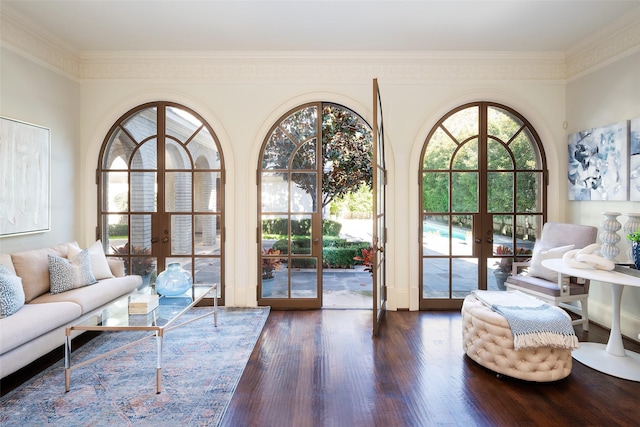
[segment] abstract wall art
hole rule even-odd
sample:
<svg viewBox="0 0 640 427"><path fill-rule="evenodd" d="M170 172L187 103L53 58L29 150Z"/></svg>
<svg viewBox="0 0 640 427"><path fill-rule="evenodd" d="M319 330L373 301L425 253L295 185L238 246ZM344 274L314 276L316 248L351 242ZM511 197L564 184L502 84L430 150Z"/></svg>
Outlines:
<svg viewBox="0 0 640 427"><path fill-rule="evenodd" d="M590 129L569 135L568 142L568 194L569 200L597 200L624 201L628 199L628 155L629 141L628 122L624 121L598 128Z"/></svg>
<svg viewBox="0 0 640 427"><path fill-rule="evenodd" d="M630 195L629 200L634 201L640 201L640 118L637 118L630 121L630 139L629 143L630 149L629 189L629 193Z"/></svg>
<svg viewBox="0 0 640 427"><path fill-rule="evenodd" d="M49 129L8 118L0 117L0 237L29 233L33 233L49 231L50 227L50 134Z"/></svg>

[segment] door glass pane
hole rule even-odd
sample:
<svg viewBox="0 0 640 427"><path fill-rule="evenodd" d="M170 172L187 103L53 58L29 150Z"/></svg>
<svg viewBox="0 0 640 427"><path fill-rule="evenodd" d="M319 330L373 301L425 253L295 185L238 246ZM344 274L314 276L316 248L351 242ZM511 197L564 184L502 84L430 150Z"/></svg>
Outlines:
<svg viewBox="0 0 640 427"><path fill-rule="evenodd" d="M261 262L261 278L262 298L286 298L289 296L288 287L288 271L286 267L286 258L283 258L268 254L270 255L263 255Z"/></svg>
<svg viewBox="0 0 640 427"><path fill-rule="evenodd" d="M510 145L510 149L511 149L515 158L516 168L521 170L540 169L537 151L535 148L535 141L528 128L525 128L515 139Z"/></svg>
<svg viewBox="0 0 640 427"><path fill-rule="evenodd" d="M291 253L295 255L311 255L312 246L311 242L312 230L312 215L299 215L292 217L291 225Z"/></svg>
<svg viewBox="0 0 640 427"><path fill-rule="evenodd" d="M262 169L288 169L289 161L291 155L297 146L291 140L288 135L285 134L281 128L276 128L272 134L269 140L265 145L262 157Z"/></svg>
<svg viewBox="0 0 640 427"><path fill-rule="evenodd" d="M493 136L502 141L507 143L522 126L522 121L506 110L493 106L489 106L487 109L487 121L488 135Z"/></svg>
<svg viewBox="0 0 640 427"><path fill-rule="evenodd" d="M103 183L102 202L102 208L104 211L115 212L124 212L128 211L128 172L105 172L102 179Z"/></svg>
<svg viewBox="0 0 640 427"><path fill-rule="evenodd" d="M192 215L171 215L171 255L185 255L192 254Z"/></svg>
<svg viewBox="0 0 640 427"><path fill-rule="evenodd" d="M527 255L531 255L538 233L542 226L542 215L516 215L516 225L515 229L517 248L516 255L524 255L526 260Z"/></svg>
<svg viewBox="0 0 640 427"><path fill-rule="evenodd" d="M449 279L450 275L449 258L423 258L423 276L422 278L423 288L422 292L423 298L449 298Z"/></svg>
<svg viewBox="0 0 640 427"><path fill-rule="evenodd" d="M220 229L221 219L220 215L194 215L194 238L196 255L215 254L219 255L221 250L221 242Z"/></svg>
<svg viewBox="0 0 640 427"><path fill-rule="evenodd" d="M171 139L167 138L165 144L165 165L166 169L193 169L191 159L187 151L186 152L183 145Z"/></svg>
<svg viewBox="0 0 640 427"><path fill-rule="evenodd" d="M539 203L540 199L539 195L542 190L543 176L541 172L518 172L516 175L516 212L541 212L542 208Z"/></svg>
<svg viewBox="0 0 640 427"><path fill-rule="evenodd" d="M219 193L221 180L220 179L220 172L196 172L193 174L194 178L194 211L199 212L218 212L220 209Z"/></svg>
<svg viewBox="0 0 640 427"><path fill-rule="evenodd" d="M157 141L155 138L145 142L141 145L138 148L135 152L131 162L131 169L142 169L153 170L157 169Z"/></svg>
<svg viewBox="0 0 640 427"><path fill-rule="evenodd" d="M494 140L489 140L487 144L487 168L490 170L510 170L514 169L514 165L508 150L507 151L506 147L499 142Z"/></svg>
<svg viewBox="0 0 640 427"><path fill-rule="evenodd" d="M125 120L123 125L126 130L138 144L146 139L157 134L157 107L151 107L139 111L129 118Z"/></svg>
<svg viewBox="0 0 640 427"><path fill-rule="evenodd" d="M513 182L514 174L511 172L487 172L487 206L488 212L512 212L514 208L514 202L513 198L514 194L513 187Z"/></svg>
<svg viewBox="0 0 640 427"><path fill-rule="evenodd" d="M191 172L165 172L165 208L166 212L188 212L192 211L192 176Z"/></svg>
<svg viewBox="0 0 640 427"><path fill-rule="evenodd" d="M443 121L443 125L447 130L458 142L462 142L472 136L475 136L479 134L479 107L475 106L464 109L453 114Z"/></svg>
<svg viewBox="0 0 640 427"><path fill-rule="evenodd" d="M155 212L157 203L157 184L156 180L157 174L154 172L131 172L130 175L131 182L130 193L130 208L131 212Z"/></svg>
<svg viewBox="0 0 640 427"><path fill-rule="evenodd" d="M451 137L440 128L438 128L431 137L426 148L423 160L423 169L430 170L448 170L451 165L451 159L456 148L457 148L457 144L451 140Z"/></svg>
<svg viewBox="0 0 640 427"><path fill-rule="evenodd" d="M129 253L130 259L125 258L130 267L129 273L143 275L149 274L155 271L157 262L156 258L151 256L152 215L148 214L142 215L130 215L130 240L122 247L118 248L118 252Z"/></svg>
<svg viewBox="0 0 640 427"><path fill-rule="evenodd" d="M103 215L102 223L107 225L107 232L102 234L102 241L106 248L106 253L111 254L124 253L128 254L128 250L124 247L128 240L129 227L128 222L128 215Z"/></svg>
<svg viewBox="0 0 640 427"><path fill-rule="evenodd" d="M452 258L452 265L451 277L452 285L452 298L464 298L473 290L478 289L478 262L477 258Z"/></svg>
<svg viewBox="0 0 640 427"><path fill-rule="evenodd" d="M455 155L452 165L452 169L469 170L478 170L478 139L473 139L462 146Z"/></svg>
<svg viewBox="0 0 640 427"><path fill-rule="evenodd" d="M423 233L423 256L444 255L449 255L449 241L448 237L449 233L449 217L446 215L423 215L423 225L422 229Z"/></svg>
<svg viewBox="0 0 640 427"><path fill-rule="evenodd" d="M307 173L291 173L291 201L290 212L306 212L311 213L316 212L317 192L317 174L312 172Z"/></svg>
<svg viewBox="0 0 640 427"><path fill-rule="evenodd" d="M478 172L453 172L452 175L452 192L451 190L452 203L451 212L478 212Z"/></svg>
<svg viewBox="0 0 640 427"><path fill-rule="evenodd" d="M291 165L291 169L316 169L316 140L315 138L310 141L308 141L301 145L296 152Z"/></svg>
<svg viewBox="0 0 640 427"><path fill-rule="evenodd" d="M221 158L215 141L208 128L203 127L196 135L193 139L189 141L187 147L197 169L219 169Z"/></svg>
<svg viewBox="0 0 640 427"><path fill-rule="evenodd" d="M212 258L208 257L204 258L200 257L195 257L195 267L194 284L212 284L216 283L220 285L221 282L221 277L220 258ZM219 297L222 292L219 285L217 292Z"/></svg>
<svg viewBox="0 0 640 427"><path fill-rule="evenodd" d="M449 212L449 172L427 172L423 174L423 182L422 189L423 193L422 197L423 205L423 210L426 212Z"/></svg>
<svg viewBox="0 0 640 427"><path fill-rule="evenodd" d="M306 140L311 137L316 135L317 130L317 107L313 106L296 111L284 120L282 122L280 126L290 135L296 143L299 143Z"/></svg>
<svg viewBox="0 0 640 427"><path fill-rule="evenodd" d="M458 256L469 256L473 255L473 238L472 234L473 226L473 215L454 215L452 218L452 254Z"/></svg>
<svg viewBox="0 0 640 427"><path fill-rule="evenodd" d="M166 121L165 132L168 137L172 137L184 143L202 126L202 122L189 112L184 109L168 106L166 109Z"/></svg>
<svg viewBox="0 0 640 427"><path fill-rule="evenodd" d="M131 139L123 130L117 129L109 142L105 151L105 154L102 165L103 169L128 169L127 161L129 158L135 147L135 143ZM116 162L117 159L121 159L121 162Z"/></svg>
<svg viewBox="0 0 640 427"><path fill-rule="evenodd" d="M493 215L493 254L508 255L513 255L513 215Z"/></svg>
<svg viewBox="0 0 640 427"><path fill-rule="evenodd" d="M304 268L295 268L291 270L291 298L317 298L318 296L317 288L318 284L318 271L316 258L296 258L291 260L296 261L300 266L304 266Z"/></svg>
<svg viewBox="0 0 640 427"><path fill-rule="evenodd" d="M261 186L262 212L288 212L289 189L289 185L287 181L288 175L287 173L280 173L262 172Z"/></svg>

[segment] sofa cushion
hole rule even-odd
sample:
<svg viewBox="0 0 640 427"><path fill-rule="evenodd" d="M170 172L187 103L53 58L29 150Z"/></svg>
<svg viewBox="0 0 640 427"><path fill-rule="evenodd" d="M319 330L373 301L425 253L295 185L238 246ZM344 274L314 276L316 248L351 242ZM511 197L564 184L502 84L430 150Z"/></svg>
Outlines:
<svg viewBox="0 0 640 427"><path fill-rule="evenodd" d="M67 251L67 243L52 247L15 253L11 255L12 261L16 274L21 277L25 296L26 303L43 294L48 293L50 289L50 285L48 263L48 254L66 257Z"/></svg>
<svg viewBox="0 0 640 427"><path fill-rule="evenodd" d="M48 255L49 261L50 285L50 292L54 294L97 283L91 269L91 264L88 250L84 250L68 259L53 255Z"/></svg>
<svg viewBox="0 0 640 427"><path fill-rule="evenodd" d="M6 253L0 253L0 265L4 266L9 272L10 273L15 275L16 273L12 262L11 255L12 254Z"/></svg>
<svg viewBox="0 0 640 427"><path fill-rule="evenodd" d="M17 312L13 315L0 320L0 354L3 354L15 348L68 323L77 318L81 315L81 307L75 303L67 302L50 304L26 304ZM60 335L60 345L63 345L64 336Z"/></svg>
<svg viewBox="0 0 640 427"><path fill-rule="evenodd" d="M66 292L55 294L48 293L33 300L30 304L37 304L66 301L78 304L82 310L83 315L115 299L133 291L142 284L142 280L140 276L132 275L119 278L107 279L102 280L93 285L75 289Z"/></svg>
<svg viewBox="0 0 640 427"><path fill-rule="evenodd" d="M91 269L96 280L99 280L107 278L113 278L114 276L107 261L101 241L97 240L96 242L87 248L91 262ZM67 257L70 258L75 255L79 254L82 250L79 246L74 243L68 243L68 252Z"/></svg>
<svg viewBox="0 0 640 427"><path fill-rule="evenodd" d="M0 318L5 318L15 313L24 305L25 297L23 288L21 278L15 275L10 273L6 267L0 265Z"/></svg>

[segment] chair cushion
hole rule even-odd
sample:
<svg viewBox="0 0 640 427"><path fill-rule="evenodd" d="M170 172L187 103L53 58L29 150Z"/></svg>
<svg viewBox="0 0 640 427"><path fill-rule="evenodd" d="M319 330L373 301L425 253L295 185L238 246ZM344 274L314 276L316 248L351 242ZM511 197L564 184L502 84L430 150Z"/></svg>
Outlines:
<svg viewBox="0 0 640 427"><path fill-rule="evenodd" d="M554 297L560 297L560 289L555 281L553 282L543 279L531 276L523 276L519 275L517 276L511 276L507 278L507 283L519 286L523 288L538 292L547 295ZM569 295L580 295L588 293L588 288L585 284L571 283L569 285Z"/></svg>

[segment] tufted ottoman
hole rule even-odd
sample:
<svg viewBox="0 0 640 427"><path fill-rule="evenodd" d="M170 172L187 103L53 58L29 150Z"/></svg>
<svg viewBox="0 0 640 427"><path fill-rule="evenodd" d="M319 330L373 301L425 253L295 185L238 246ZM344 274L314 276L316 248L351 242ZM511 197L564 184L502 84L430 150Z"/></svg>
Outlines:
<svg viewBox="0 0 640 427"><path fill-rule="evenodd" d="M463 342L463 348L466 354L477 363L497 373L524 380L540 382L556 381L565 378L571 373L572 365L571 350L543 347L518 351L514 350L513 336L508 323L506 319L486 306L473 295L468 295L465 299L462 306Z"/></svg>

